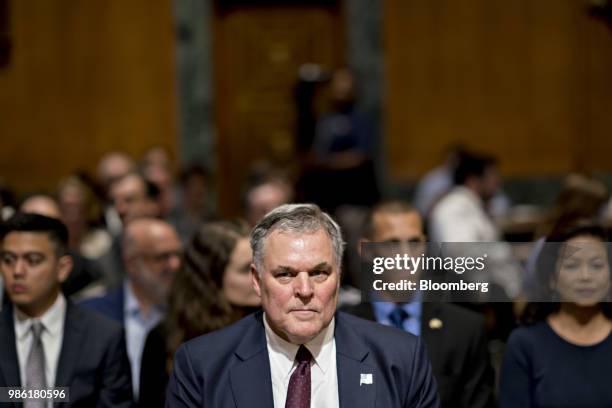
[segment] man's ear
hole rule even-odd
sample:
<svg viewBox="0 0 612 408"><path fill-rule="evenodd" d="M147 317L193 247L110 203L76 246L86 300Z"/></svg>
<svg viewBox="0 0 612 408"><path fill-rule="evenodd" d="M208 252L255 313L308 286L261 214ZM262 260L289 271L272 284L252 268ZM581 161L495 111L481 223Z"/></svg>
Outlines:
<svg viewBox="0 0 612 408"><path fill-rule="evenodd" d="M260 276L254 263L251 263L250 267L251 273L252 284L255 291L260 298L261 296Z"/></svg>
<svg viewBox="0 0 612 408"><path fill-rule="evenodd" d="M63 283L69 276L73 268L73 261L72 257L68 255L64 255L59 258L58 263L58 279L60 283Z"/></svg>

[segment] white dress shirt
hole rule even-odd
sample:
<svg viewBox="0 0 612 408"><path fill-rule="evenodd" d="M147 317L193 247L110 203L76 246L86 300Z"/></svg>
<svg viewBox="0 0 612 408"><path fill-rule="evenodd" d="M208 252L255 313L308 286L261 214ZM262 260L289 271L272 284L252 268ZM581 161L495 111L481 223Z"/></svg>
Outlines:
<svg viewBox="0 0 612 408"><path fill-rule="evenodd" d="M124 281L124 322L127 352L131 367L132 382L134 398L137 400L139 396L140 376L140 370L143 351L148 334L161 320L163 316L163 311L161 307L155 306L151 307L148 314L145 316L140 309L139 304L133 292L129 281Z"/></svg>
<svg viewBox="0 0 612 408"><path fill-rule="evenodd" d="M43 345L45 360L45 375L47 387L54 387L63 338L66 309L66 301L62 293L60 293L53 304L38 320L42 323L43 327L41 334L41 341ZM26 366L33 339L33 334L31 328L32 324L35 319L31 318L19 310L15 307L13 312L14 314L14 324L16 345L20 372L21 385L25 388L26 382Z"/></svg>
<svg viewBox="0 0 612 408"><path fill-rule="evenodd" d="M333 318L330 324L312 340L304 345L309 350L313 357L311 364L311 407L322 408L339 408L339 402L336 357L336 346L334 336L335 322ZM270 327L264 314L264 322L271 372L274 404L274 408L284 408L291 375L297 366L295 359L299 346L288 342L277 335Z"/></svg>
<svg viewBox="0 0 612 408"><path fill-rule="evenodd" d="M485 210L483 201L474 192L467 188L459 185L446 195L434 208L431 215L431 224L430 235L432 240L438 242L491 242L498 241L500 235L497 228Z"/></svg>
<svg viewBox="0 0 612 408"><path fill-rule="evenodd" d="M488 280L496 283L503 287L507 295L512 299L518 295L522 286L522 270L512 254L511 247L506 243L500 242L501 234L492 219L485 210L483 201L469 188L462 186L457 186L442 199L434 208L431 215L430 237L432 241L444 243L453 242L497 243L493 245L474 246L475 253L448 254L448 255L483 256L479 251L486 249L487 255L487 265L491 275ZM476 271L472 271L468 274L464 274L464 278L476 277L480 274ZM479 277L475 280L484 281L483 277ZM464 245L462 251L468 250Z"/></svg>

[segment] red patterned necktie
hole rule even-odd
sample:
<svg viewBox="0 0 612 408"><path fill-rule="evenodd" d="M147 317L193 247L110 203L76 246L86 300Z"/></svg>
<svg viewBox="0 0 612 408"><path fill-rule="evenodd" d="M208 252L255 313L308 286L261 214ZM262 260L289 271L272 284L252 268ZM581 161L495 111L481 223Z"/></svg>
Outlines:
<svg viewBox="0 0 612 408"><path fill-rule="evenodd" d="M287 394L285 408L310 408L311 388L311 376L310 363L312 359L312 356L308 349L302 344L297 351L296 360L298 364L290 378Z"/></svg>

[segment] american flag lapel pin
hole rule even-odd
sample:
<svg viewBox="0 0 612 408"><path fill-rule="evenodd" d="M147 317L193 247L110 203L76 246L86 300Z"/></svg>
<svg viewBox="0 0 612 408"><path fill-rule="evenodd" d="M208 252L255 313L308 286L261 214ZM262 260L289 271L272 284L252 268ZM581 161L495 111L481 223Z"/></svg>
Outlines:
<svg viewBox="0 0 612 408"><path fill-rule="evenodd" d="M373 375L370 373L361 373L360 378L360 386L364 384L370 385L373 384Z"/></svg>

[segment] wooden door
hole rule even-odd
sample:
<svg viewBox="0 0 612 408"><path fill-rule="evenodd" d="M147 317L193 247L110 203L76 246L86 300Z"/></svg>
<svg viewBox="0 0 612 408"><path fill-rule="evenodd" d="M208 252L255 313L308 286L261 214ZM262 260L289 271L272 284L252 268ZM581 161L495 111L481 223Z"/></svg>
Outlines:
<svg viewBox="0 0 612 408"><path fill-rule="evenodd" d="M305 63L317 63L325 67L332 68L342 64L344 57L340 6L335 2L301 2L297 5L287 2L245 2L232 2L230 7L223 1L216 3L214 22L214 84L216 97L217 153L217 166L219 183L220 213L226 216L241 214L241 192L250 168L255 163L266 160L278 165L285 165L295 160L295 106L292 96L292 90L297 80L299 66Z"/></svg>

